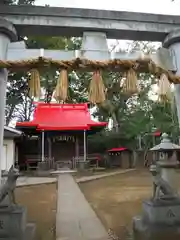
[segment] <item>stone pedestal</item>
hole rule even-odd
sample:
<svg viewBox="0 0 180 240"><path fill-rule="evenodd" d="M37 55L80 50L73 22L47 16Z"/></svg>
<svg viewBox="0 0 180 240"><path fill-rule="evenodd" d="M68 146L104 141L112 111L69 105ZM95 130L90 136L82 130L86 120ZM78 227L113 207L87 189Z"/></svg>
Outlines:
<svg viewBox="0 0 180 240"><path fill-rule="evenodd" d="M87 169L89 162L87 161L79 161L78 164L78 168L79 170L83 170Z"/></svg>
<svg viewBox="0 0 180 240"><path fill-rule="evenodd" d="M168 240L173 239L171 240L176 240L180 239L180 202L179 198L174 200L169 200L151 201L151 200L143 202L143 211L142 216L137 216L133 218L133 228L134 240Z"/></svg>
<svg viewBox="0 0 180 240"><path fill-rule="evenodd" d="M31 223L27 223L27 212L25 207L17 205L1 205L0 208L0 240L28 240L26 239L31 240L34 238L35 232L35 225Z"/></svg>
<svg viewBox="0 0 180 240"><path fill-rule="evenodd" d="M170 226L164 225L157 225L144 223L142 218L141 216L137 216L133 218L133 228L134 240L179 240L180 238L180 225L174 225Z"/></svg>
<svg viewBox="0 0 180 240"><path fill-rule="evenodd" d="M173 201L169 200L164 200L150 201L152 200L144 201L143 204L143 213L142 217L143 221L149 224L162 225L170 226L171 225L179 224L180 227L180 200L178 199Z"/></svg>

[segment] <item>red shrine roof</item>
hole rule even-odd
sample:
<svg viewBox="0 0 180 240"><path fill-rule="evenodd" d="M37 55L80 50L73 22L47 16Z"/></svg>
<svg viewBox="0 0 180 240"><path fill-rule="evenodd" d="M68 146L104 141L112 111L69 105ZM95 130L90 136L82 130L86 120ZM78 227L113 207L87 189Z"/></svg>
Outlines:
<svg viewBox="0 0 180 240"><path fill-rule="evenodd" d="M162 136L161 135L161 131L157 130L154 132L153 131L153 135L156 137Z"/></svg>
<svg viewBox="0 0 180 240"><path fill-rule="evenodd" d="M119 152L123 151L128 150L128 149L124 147L121 147L117 148L113 148L107 151L110 152Z"/></svg>
<svg viewBox="0 0 180 240"><path fill-rule="evenodd" d="M20 128L34 127L39 131L43 130L47 131L80 130L90 130L92 126L93 127L103 127L107 126L107 122L96 122L92 120L88 109L88 104L57 104L41 103L37 103L37 105L34 112L34 118L32 121L28 122L18 122L17 121L16 126Z"/></svg>

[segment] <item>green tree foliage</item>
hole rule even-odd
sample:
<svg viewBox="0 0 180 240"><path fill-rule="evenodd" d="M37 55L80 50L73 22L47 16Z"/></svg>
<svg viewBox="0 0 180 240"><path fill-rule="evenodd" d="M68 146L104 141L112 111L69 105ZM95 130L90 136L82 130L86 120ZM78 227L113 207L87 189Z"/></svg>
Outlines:
<svg viewBox="0 0 180 240"><path fill-rule="evenodd" d="M157 142L161 139L153 137L154 128L164 132L170 133L174 141L178 140L179 130L179 126L176 111L176 107L173 100L171 103L162 103L156 100L157 96L152 91L152 85L157 84L157 79L148 74L139 74L138 78L141 91L137 95L131 96L125 96L120 88L122 76L112 73L112 75L106 75L105 82L109 92L113 93L107 95L106 107L100 106L96 109L95 116L102 120L106 120L110 119L116 124L112 124L112 128L111 131L105 131L89 137L89 142L94 152L98 150L103 151L112 147L126 146L135 149L139 149L139 143L138 138L141 138L141 147L146 150L154 145L155 141ZM146 52L150 51L155 47L147 43L134 42L131 46L132 49L140 49ZM116 86L114 92L112 85ZM155 98L151 98L153 94ZM109 85L107 85L109 81Z"/></svg>

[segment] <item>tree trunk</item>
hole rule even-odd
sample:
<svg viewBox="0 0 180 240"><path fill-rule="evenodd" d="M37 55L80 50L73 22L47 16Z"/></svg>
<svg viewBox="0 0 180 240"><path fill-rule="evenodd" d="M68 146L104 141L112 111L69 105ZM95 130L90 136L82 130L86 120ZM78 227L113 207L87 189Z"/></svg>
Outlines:
<svg viewBox="0 0 180 240"><path fill-rule="evenodd" d="M113 120L113 128L114 128L116 133L120 132L119 131L119 126L115 113L111 113L113 114L111 115Z"/></svg>
<svg viewBox="0 0 180 240"><path fill-rule="evenodd" d="M12 116L15 108L15 105L11 105L10 110L6 117L6 125L8 126L11 120L12 120Z"/></svg>

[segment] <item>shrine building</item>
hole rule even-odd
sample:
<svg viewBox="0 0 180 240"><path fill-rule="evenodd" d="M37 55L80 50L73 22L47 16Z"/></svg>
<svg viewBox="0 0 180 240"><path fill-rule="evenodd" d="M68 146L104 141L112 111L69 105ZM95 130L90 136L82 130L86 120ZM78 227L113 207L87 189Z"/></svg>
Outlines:
<svg viewBox="0 0 180 240"><path fill-rule="evenodd" d="M39 164L37 163L46 161L58 163L62 166L72 165L72 159L81 159L86 162L88 151L87 140L87 136L101 130L107 126L107 122L97 122L92 120L90 114L87 103L79 104L67 104L37 103L35 108L33 120L28 122L16 122L16 128L20 130L24 133L23 138L17 143L19 151L18 158L18 164L21 170L28 167L26 166L31 166L35 167Z"/></svg>

